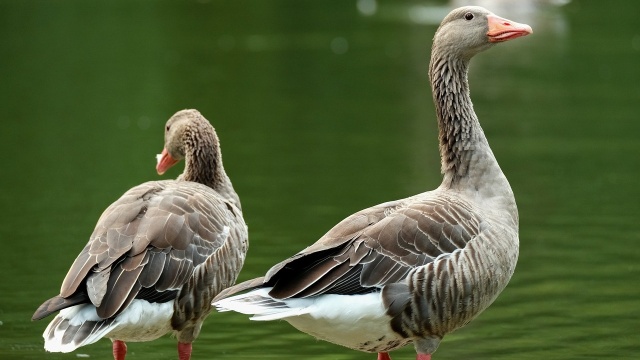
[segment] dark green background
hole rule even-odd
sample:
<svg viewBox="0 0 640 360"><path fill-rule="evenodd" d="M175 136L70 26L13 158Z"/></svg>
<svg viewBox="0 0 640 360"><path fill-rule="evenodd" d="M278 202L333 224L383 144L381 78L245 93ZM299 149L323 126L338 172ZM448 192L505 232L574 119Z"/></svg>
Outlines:
<svg viewBox="0 0 640 360"><path fill-rule="evenodd" d="M47 321L31 322L29 317L41 302L56 294L70 264L86 242L101 212L128 188L155 178L155 155L162 150L163 123L177 110L196 107L215 125L221 138L226 168L242 200L252 245L240 281L263 274L270 266L310 244L345 216L368 206L434 189L440 182L436 124L427 75L430 44L437 24L453 5L440 2L378 1L376 14L364 16L354 1L178 1L0 0L0 171L0 359L74 359L85 353L92 359L110 359L108 339L69 354L44 354L41 335ZM497 14L532 26L535 34L500 45L474 59L469 77L475 108L494 151L515 192L521 219L521 256L513 280L494 305L469 326L445 338L434 359L628 359L640 352L640 187L637 182L640 168L640 1L573 1L560 7L549 1L515 1L502 8L490 7ZM320 342L282 322L256 323L239 314L212 314L194 346L194 359L371 359L375 356ZM175 359L175 339L165 337L152 343L129 344L130 359ZM412 347L394 353L397 360L415 358ZM163 178L178 176L180 165Z"/></svg>

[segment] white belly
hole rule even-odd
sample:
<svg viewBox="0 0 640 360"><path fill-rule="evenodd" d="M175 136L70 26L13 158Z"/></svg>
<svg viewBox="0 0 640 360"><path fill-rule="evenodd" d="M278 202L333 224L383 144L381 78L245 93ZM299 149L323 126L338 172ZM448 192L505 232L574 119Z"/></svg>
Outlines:
<svg viewBox="0 0 640 360"><path fill-rule="evenodd" d="M171 319L173 312L173 302L160 304L156 303L149 303L143 300L134 300L122 313L118 315L117 324L105 337L132 342L138 342L154 340L172 331L171 324Z"/></svg>
<svg viewBox="0 0 640 360"><path fill-rule="evenodd" d="M392 330L389 323L390 317L386 315L379 292L360 295L323 295L312 300L313 304L308 304L310 311L306 314L285 318L292 326L317 338L360 351L375 352L389 351L403 346L410 342L410 339L404 339Z"/></svg>

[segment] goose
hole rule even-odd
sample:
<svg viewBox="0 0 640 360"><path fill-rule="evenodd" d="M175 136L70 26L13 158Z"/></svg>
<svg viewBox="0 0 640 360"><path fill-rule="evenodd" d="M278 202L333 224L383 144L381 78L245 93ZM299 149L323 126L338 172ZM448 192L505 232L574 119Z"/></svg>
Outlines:
<svg viewBox="0 0 640 360"><path fill-rule="evenodd" d="M419 360L429 360L445 335L467 324L491 304L506 286L515 270L519 251L518 214L514 195L490 148L471 103L467 75L470 58L493 45L533 33L529 26L501 18L481 7L462 7L452 11L443 20L434 37L429 72L437 116L443 180L437 189L399 200L386 202L360 211L339 222L315 243L271 268L265 276L244 282L221 292L213 301L218 311L232 311L252 315L251 320L268 320L283 319L299 330L322 340L360 351L378 353L378 360L390 360L389 352L413 342Z"/></svg>
<svg viewBox="0 0 640 360"><path fill-rule="evenodd" d="M103 212L87 244L77 257L63 281L59 295L44 302L34 313L32 320L39 320L59 310L44 332L45 350L52 352L70 352L104 338L111 338L114 360L124 360L127 351L126 342L152 341L170 332L177 337L179 360L190 360L193 341L198 337L204 320L212 311L211 300L223 289L234 284L244 261L248 246L248 231L242 213L240 201L223 166L219 140L213 126L196 110L181 110L171 117L165 125L165 147L157 159L157 172L161 175L180 160L185 160L184 172L176 180L150 181L131 188Z"/></svg>

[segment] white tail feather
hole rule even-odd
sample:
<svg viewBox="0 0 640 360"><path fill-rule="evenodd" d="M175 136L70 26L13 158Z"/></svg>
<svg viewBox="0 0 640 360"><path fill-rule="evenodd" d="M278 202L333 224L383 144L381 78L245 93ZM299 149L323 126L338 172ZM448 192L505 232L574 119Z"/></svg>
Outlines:
<svg viewBox="0 0 640 360"><path fill-rule="evenodd" d="M275 299L267 294L272 288L261 288L247 293L234 296L213 303L217 310L221 312L226 311L233 311L249 315L254 315L249 319L259 321L265 321L286 318L310 313L313 300L307 299L291 299L281 300Z"/></svg>
<svg viewBox="0 0 640 360"><path fill-rule="evenodd" d="M94 307L90 305L78 305L76 306L62 310L48 325L43 334L45 342L44 347L46 351L67 353L75 350L79 347L95 343L119 325L116 321L105 324L97 315Z"/></svg>
<svg viewBox="0 0 640 360"><path fill-rule="evenodd" d="M47 327L43 334L45 341L45 350L52 352L71 352L82 346L89 345L105 337L113 338L126 341L148 341L156 339L172 330L170 320L173 313L173 303L150 303L144 300L136 299L130 303L128 307L114 318L102 319L97 315L96 308L90 304L77 305L60 311Z"/></svg>

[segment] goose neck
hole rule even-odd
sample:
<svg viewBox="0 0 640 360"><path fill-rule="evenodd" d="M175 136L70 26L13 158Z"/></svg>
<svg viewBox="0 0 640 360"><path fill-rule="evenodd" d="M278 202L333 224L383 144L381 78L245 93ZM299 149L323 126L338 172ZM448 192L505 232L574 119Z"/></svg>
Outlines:
<svg viewBox="0 0 640 360"><path fill-rule="evenodd" d="M469 60L465 59L443 56L439 56L436 48L432 57L429 72L439 128L439 146L442 164L442 171L448 181L454 182L469 176L470 170L473 165L472 160L477 159L474 154L478 152L491 152L474 110L470 95L467 77Z"/></svg>
<svg viewBox="0 0 640 360"><path fill-rule="evenodd" d="M220 147L213 134L203 133L199 133L197 137L187 132L184 136L185 168L180 180L196 182L206 185L217 190L225 176L220 154Z"/></svg>

